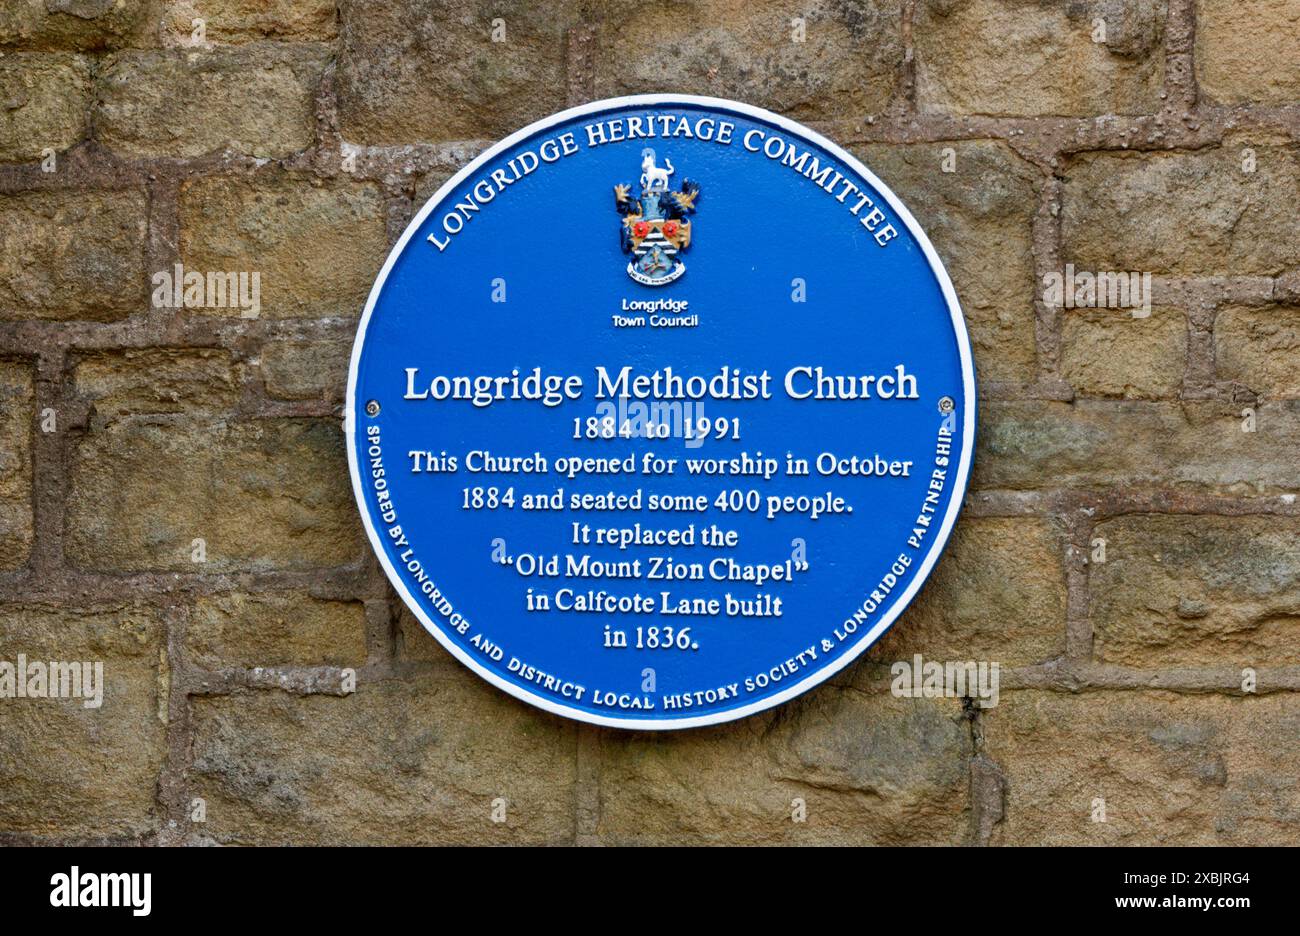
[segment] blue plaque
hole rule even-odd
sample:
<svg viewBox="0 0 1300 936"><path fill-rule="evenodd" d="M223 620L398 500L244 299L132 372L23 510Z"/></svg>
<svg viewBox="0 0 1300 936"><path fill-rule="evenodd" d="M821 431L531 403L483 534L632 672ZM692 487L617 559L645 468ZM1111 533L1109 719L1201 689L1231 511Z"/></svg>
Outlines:
<svg viewBox="0 0 1300 936"><path fill-rule="evenodd" d="M901 202L858 160L828 140L778 115L732 101L677 95L648 95L595 102L537 122L490 148L443 186L413 220L388 258L365 305L351 360L345 418L352 483L370 541L395 589L422 624L455 657L498 688L555 714L619 728L674 729L724 722L775 706L828 679L879 639L923 586L954 526L969 477L977 398L970 346L953 286L925 235Z"/></svg>

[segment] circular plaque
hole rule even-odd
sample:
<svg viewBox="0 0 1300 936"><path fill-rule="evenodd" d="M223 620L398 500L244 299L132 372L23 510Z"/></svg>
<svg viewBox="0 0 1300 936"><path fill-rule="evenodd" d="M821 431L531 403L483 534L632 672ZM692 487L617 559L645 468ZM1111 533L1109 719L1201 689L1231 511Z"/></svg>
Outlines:
<svg viewBox="0 0 1300 936"><path fill-rule="evenodd" d="M420 211L389 256L368 298L351 358L345 419L351 479L369 539L395 589L421 624L455 657L498 688L553 713L620 728L673 729L724 722L772 707L815 686L852 662L893 624L930 574L956 521L970 470L977 402L971 352L957 298L935 251L904 205L858 160L821 136L780 116L736 102L678 95L650 95L595 102L537 122L490 148L446 183Z"/></svg>

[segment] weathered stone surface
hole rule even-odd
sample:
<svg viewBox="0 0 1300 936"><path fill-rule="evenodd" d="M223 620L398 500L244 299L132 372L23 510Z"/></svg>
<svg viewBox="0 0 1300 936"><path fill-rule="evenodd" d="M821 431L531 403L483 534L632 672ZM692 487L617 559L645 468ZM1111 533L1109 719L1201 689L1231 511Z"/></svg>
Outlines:
<svg viewBox="0 0 1300 936"><path fill-rule="evenodd" d="M358 559L361 539L349 484L341 430L334 421L284 420L226 422L154 417L122 420L86 436L72 455L65 546L69 561L80 568L117 571L166 570L197 572L313 568L335 566ZM206 563L193 562L194 539L205 540Z"/></svg>
<svg viewBox="0 0 1300 936"><path fill-rule="evenodd" d="M286 337L269 341L263 348L261 356L261 371L268 394L279 399L295 400L322 399L333 402L341 401L345 394L352 345L347 340Z"/></svg>
<svg viewBox="0 0 1300 936"><path fill-rule="evenodd" d="M1203 403L1176 404L1097 400L1071 404L1035 401L989 402L981 406L973 487L1022 489L1097 488L1135 484L1155 488L1224 493L1248 496L1296 491L1296 465L1300 463L1300 407L1289 402L1265 404L1255 407L1255 432L1243 432L1242 407Z"/></svg>
<svg viewBox="0 0 1300 936"><path fill-rule="evenodd" d="M32 476L32 435L38 416L34 408L34 388L32 367L24 362L0 359L0 570L15 569L26 564L33 537Z"/></svg>
<svg viewBox="0 0 1300 936"><path fill-rule="evenodd" d="M1148 317L1134 317L1134 309L1069 309L1063 313L1061 372L1079 395L1147 399L1168 399L1177 397L1182 386L1187 362L1187 321L1183 311L1175 309L1152 309Z"/></svg>
<svg viewBox="0 0 1300 936"><path fill-rule="evenodd" d="M1005 116L1127 114L1158 113L1164 73L1165 0L1083 0L1067 3L997 0L919 0L913 28L916 48L918 102L923 112ZM1105 41L1099 41L1098 21L1104 22Z"/></svg>
<svg viewBox="0 0 1300 936"><path fill-rule="evenodd" d="M1300 696L1290 693L1249 698L1186 696L1155 692L1068 695L1039 692L1003 692L1001 703L981 716L987 750L1007 776L1006 819L994 828L993 844L1129 844L1236 845L1293 844L1300 813L1294 746L1278 742L1300 733ZM1103 799L1105 822L1093 822L1094 813Z"/></svg>
<svg viewBox="0 0 1300 936"><path fill-rule="evenodd" d="M749 4L726 0L692 0L683 4L630 4L628 10L607 14L601 27L596 72L596 98L685 88L766 107L798 120L815 120L883 111L897 87L904 54L900 0L853 0Z"/></svg>
<svg viewBox="0 0 1300 936"><path fill-rule="evenodd" d="M1126 153L1084 153L1065 164L1062 203L1062 258L1083 271L1136 271L1178 274L1276 274L1300 263L1300 151L1296 147L1242 144L1196 152ZM1254 150L1254 171L1244 171L1246 148Z"/></svg>
<svg viewBox="0 0 1300 936"><path fill-rule="evenodd" d="M541 6L516 0L500 3L454 0L346 0L341 5L342 48L336 76L342 137L351 142L370 144L408 143L480 138L497 139L545 115L563 109L566 99L565 30L577 21L576 5L568 2ZM505 41L492 41L498 19L503 23Z"/></svg>
<svg viewBox="0 0 1300 936"><path fill-rule="evenodd" d="M1269 306L1265 307L1230 307L1220 311L1214 325L1217 372L1221 379L1235 382L1268 399L1293 398L1300 397L1300 308L1293 306Z"/></svg>
<svg viewBox="0 0 1300 936"><path fill-rule="evenodd" d="M399 659L415 661L454 661L451 656L395 596L393 600L400 606L396 609L397 621L397 647Z"/></svg>
<svg viewBox="0 0 1300 936"><path fill-rule="evenodd" d="M150 14L154 0L6 0L0 8L0 46L37 50L98 50L150 44Z"/></svg>
<svg viewBox="0 0 1300 936"><path fill-rule="evenodd" d="M1294 39L1300 32L1300 6L1293 0L1256 0L1246 9L1236 0L1197 0L1197 17L1195 57L1200 95L1207 101L1222 104L1253 102L1290 105L1300 98L1300 52Z"/></svg>
<svg viewBox="0 0 1300 936"><path fill-rule="evenodd" d="M1293 520L1270 517L1174 516L1125 516L1097 524L1095 535L1106 540L1106 562L1090 565L1089 581L1095 657L1104 662L1149 668L1216 666L1262 667L1300 664L1300 526Z"/></svg>
<svg viewBox="0 0 1300 936"><path fill-rule="evenodd" d="M185 184L181 197L181 258L187 269L260 272L260 315L265 318L346 316L358 318L374 279L388 252L382 197L376 185L343 183L319 185L309 180L275 175L255 178L209 178ZM236 307L197 310L212 315L240 316L244 311Z"/></svg>
<svg viewBox="0 0 1300 936"><path fill-rule="evenodd" d="M357 693L343 697L257 693L194 702L194 760L190 790L207 800L207 823L198 831L226 843L405 844L565 844L573 841L576 761L574 727L511 699L450 662L446 667L420 667L399 680L358 683ZM493 822L494 800L505 800L505 822Z"/></svg>
<svg viewBox="0 0 1300 936"><path fill-rule="evenodd" d="M233 362L230 352L217 349L130 349L118 352L98 352L76 359L72 382L76 393L91 402L96 423L101 424L123 417L157 414L198 413L224 413L233 409L239 402L241 367Z"/></svg>
<svg viewBox="0 0 1300 936"><path fill-rule="evenodd" d="M1061 534L1047 521L1036 518L967 518L960 520L940 561L920 595L866 658L883 663L912 659L914 654L939 661L997 661L1004 667L1036 664L1061 656L1065 648L1065 578Z"/></svg>
<svg viewBox="0 0 1300 936"><path fill-rule="evenodd" d="M449 170L435 169L420 176L414 186L414 194L411 205L411 215L407 221L411 220L451 177L454 173Z"/></svg>
<svg viewBox="0 0 1300 936"><path fill-rule="evenodd" d="M195 49L121 53L108 62L99 78L97 96L97 135L108 148L129 156L193 157L228 148L240 153L267 158L283 157L311 146L315 138L314 100L330 52L326 45L268 42L201 50Z"/></svg>
<svg viewBox="0 0 1300 936"><path fill-rule="evenodd" d="M970 732L957 700L894 699L885 688L873 693L828 684L785 706L778 715L762 714L726 726L662 735L601 732L598 837L607 844L755 844L808 842L850 844L961 844L967 835ZM793 801L800 797L807 805L807 822L792 822Z"/></svg>
<svg viewBox="0 0 1300 936"><path fill-rule="evenodd" d="M361 666L366 660L366 623L364 605L358 601L328 600L301 593L250 594L235 592L197 598L187 627L185 643L192 662L208 668L302 665Z"/></svg>
<svg viewBox="0 0 1300 936"><path fill-rule="evenodd" d="M0 56L0 163L40 160L47 149L60 154L83 139L88 127L88 103L91 89L89 61L80 55L20 53Z"/></svg>
<svg viewBox="0 0 1300 936"><path fill-rule="evenodd" d="M8 698L0 700L0 776L5 777L0 802L0 831L46 837L140 837L157 829L160 820L154 792L165 754L165 722L168 673L161 622L155 611L133 606L76 608L62 604L51 607L0 605L1 659L15 665L20 652L30 661L101 662L104 686L100 708L86 708L82 699L52 698Z"/></svg>
<svg viewBox="0 0 1300 936"><path fill-rule="evenodd" d="M931 239L954 283L969 329L981 379L1028 381L1036 374L1034 287L1031 230L1041 182L1035 170L1003 143L990 141L906 145L872 145L853 148L856 155L902 199ZM953 166L953 172L942 171L945 164Z"/></svg>
<svg viewBox="0 0 1300 936"><path fill-rule="evenodd" d="M114 192L32 192L0 196L0 317L16 318L113 320L146 309L148 280L144 267L147 206L143 193L136 191Z"/></svg>
<svg viewBox="0 0 1300 936"><path fill-rule="evenodd" d="M204 34L207 42L239 42L255 39L280 39L327 40L337 36L336 3L332 0L170 0L167 15L168 26L175 34L192 35L194 19L204 20Z"/></svg>

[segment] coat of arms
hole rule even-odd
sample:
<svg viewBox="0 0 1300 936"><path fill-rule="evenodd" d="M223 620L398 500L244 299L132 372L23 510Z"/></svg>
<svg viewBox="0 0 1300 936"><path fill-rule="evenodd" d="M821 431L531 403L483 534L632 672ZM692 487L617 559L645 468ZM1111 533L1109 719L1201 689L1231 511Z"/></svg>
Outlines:
<svg viewBox="0 0 1300 936"><path fill-rule="evenodd" d="M623 251L631 255L627 268L628 275L640 283L651 286L665 285L681 277L686 268L679 255L690 247L692 226L688 216L695 212L700 190L699 185L683 178L678 192L670 190L670 177L676 173L671 161L665 157L663 168L658 166L654 149L644 148L642 154L639 199L632 199L630 184L615 185L616 208L622 217L621 242Z"/></svg>

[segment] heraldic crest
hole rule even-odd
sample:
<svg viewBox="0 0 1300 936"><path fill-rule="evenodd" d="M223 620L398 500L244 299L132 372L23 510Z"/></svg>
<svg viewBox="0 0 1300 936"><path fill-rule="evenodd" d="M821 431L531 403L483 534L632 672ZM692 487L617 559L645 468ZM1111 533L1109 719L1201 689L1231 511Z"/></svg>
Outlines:
<svg viewBox="0 0 1300 936"><path fill-rule="evenodd" d="M689 218L696 210L700 186L684 178L677 192L670 189L670 177L676 172L670 160L665 158L663 167L657 166L655 150L646 147L641 154L640 196L634 200L628 183L614 186L617 210L622 217L621 242L623 251L631 255L627 268L628 276L647 286L665 285L681 277L686 268L679 255L691 245L692 224Z"/></svg>

